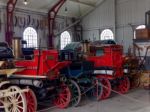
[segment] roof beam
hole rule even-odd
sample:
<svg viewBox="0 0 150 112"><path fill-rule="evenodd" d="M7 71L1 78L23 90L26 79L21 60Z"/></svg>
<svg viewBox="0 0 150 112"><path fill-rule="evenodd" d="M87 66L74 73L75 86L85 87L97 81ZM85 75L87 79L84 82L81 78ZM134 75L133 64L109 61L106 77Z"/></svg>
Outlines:
<svg viewBox="0 0 150 112"><path fill-rule="evenodd" d="M81 4L89 6L94 8L96 6L89 3L84 2L77 0L70 0L70 1Z"/></svg>

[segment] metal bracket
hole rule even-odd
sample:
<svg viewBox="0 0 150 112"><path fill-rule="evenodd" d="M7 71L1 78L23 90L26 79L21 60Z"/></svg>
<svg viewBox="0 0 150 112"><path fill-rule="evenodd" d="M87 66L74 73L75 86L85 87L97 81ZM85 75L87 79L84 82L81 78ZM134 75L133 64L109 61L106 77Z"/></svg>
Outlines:
<svg viewBox="0 0 150 112"><path fill-rule="evenodd" d="M49 29L49 42L48 40L49 44L49 47L52 48L54 47L53 43L54 33L54 28L56 16L58 12L61 7L66 1L67 0L59 0L51 9L48 13L48 17Z"/></svg>
<svg viewBox="0 0 150 112"><path fill-rule="evenodd" d="M7 41L10 46L12 45L13 31L13 14L17 1L18 0L9 0L7 3L7 9L6 7L7 15L7 21L6 32L5 37L6 43Z"/></svg>

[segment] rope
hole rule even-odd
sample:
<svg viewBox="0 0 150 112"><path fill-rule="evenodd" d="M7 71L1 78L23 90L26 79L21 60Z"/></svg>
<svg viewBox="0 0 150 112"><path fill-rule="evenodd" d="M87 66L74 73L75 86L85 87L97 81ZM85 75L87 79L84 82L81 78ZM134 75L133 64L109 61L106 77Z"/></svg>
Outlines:
<svg viewBox="0 0 150 112"><path fill-rule="evenodd" d="M112 89L111 90L111 91L123 97L129 99L127 100L133 101L137 103L140 103L145 105L148 106L150 105L149 103L146 103L131 97L124 94L119 93L119 92ZM105 86L105 85L101 84L104 88L109 89L111 89Z"/></svg>
<svg viewBox="0 0 150 112"><path fill-rule="evenodd" d="M146 103L131 97L124 94L119 93L119 92L112 89L111 90L111 91L127 99L131 101L133 101L140 104L144 104L145 106L149 106L150 104L148 103ZM58 107L56 106L55 106L45 109L37 111L38 112L44 112ZM94 85L91 87L83 93L80 95L84 95L89 91L93 89L95 85ZM102 84L101 85L101 86L107 89L111 89L106 86ZM97 107L97 112L98 112L99 108L98 104ZM72 101L78 97L76 97L71 100Z"/></svg>
<svg viewBox="0 0 150 112"><path fill-rule="evenodd" d="M46 109L43 109L36 112L44 112L58 107L56 106L52 106L54 107L50 107ZM80 95L82 96L86 94L88 92L93 89L96 84L92 86L83 93ZM70 102L75 100L75 99L79 97L74 97ZM44 106L44 105L43 104L43 106Z"/></svg>
<svg viewBox="0 0 150 112"><path fill-rule="evenodd" d="M124 94L122 94L115 90L111 89L106 86L102 84L101 85L102 87L108 89L112 90L110 91L113 92L121 96L122 97L123 97L131 101L135 102L139 104L144 104L142 105L149 106L150 104L148 103L146 103L131 97ZM52 106L54 107L50 107L42 110L36 111L38 112L42 112L49 111L49 110L57 108L57 106ZM88 89L83 93L80 95L85 95L88 91L92 90L96 84L94 85ZM98 111L99 109L99 103L97 103L97 112L100 112ZM71 100L72 101L78 97L76 97Z"/></svg>

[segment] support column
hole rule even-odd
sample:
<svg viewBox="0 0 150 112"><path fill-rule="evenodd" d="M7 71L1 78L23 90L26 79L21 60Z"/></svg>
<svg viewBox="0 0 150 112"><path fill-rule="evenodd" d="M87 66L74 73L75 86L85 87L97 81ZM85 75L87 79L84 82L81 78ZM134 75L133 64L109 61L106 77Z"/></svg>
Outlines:
<svg viewBox="0 0 150 112"><path fill-rule="evenodd" d="M59 0L51 9L48 13L48 17L49 29L49 39L48 43L49 41L48 45L49 43L49 48L53 48L54 46L54 28L56 16L58 12L61 7L66 1L67 0Z"/></svg>
<svg viewBox="0 0 150 112"><path fill-rule="evenodd" d="M7 3L7 7L6 12L7 10L6 14L7 12L7 23L6 26L7 24L6 28L5 41L11 46L12 45L13 31L13 14L17 1L18 0L9 0Z"/></svg>

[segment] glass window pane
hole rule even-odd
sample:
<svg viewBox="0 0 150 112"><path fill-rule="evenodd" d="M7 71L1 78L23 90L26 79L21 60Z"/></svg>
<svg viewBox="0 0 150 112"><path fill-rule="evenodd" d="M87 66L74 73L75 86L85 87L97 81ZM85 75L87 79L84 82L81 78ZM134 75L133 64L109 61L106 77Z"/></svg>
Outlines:
<svg viewBox="0 0 150 112"><path fill-rule="evenodd" d="M27 42L27 47L37 47L37 33L35 29L31 27L27 27L24 31L23 35L23 39Z"/></svg>
<svg viewBox="0 0 150 112"><path fill-rule="evenodd" d="M109 29L106 29L102 31L101 36L101 40L106 40L110 39L114 40L114 36L113 32Z"/></svg>
<svg viewBox="0 0 150 112"><path fill-rule="evenodd" d="M71 37L68 31L66 31L62 33L61 36L61 49L63 49L67 44L71 43Z"/></svg>

